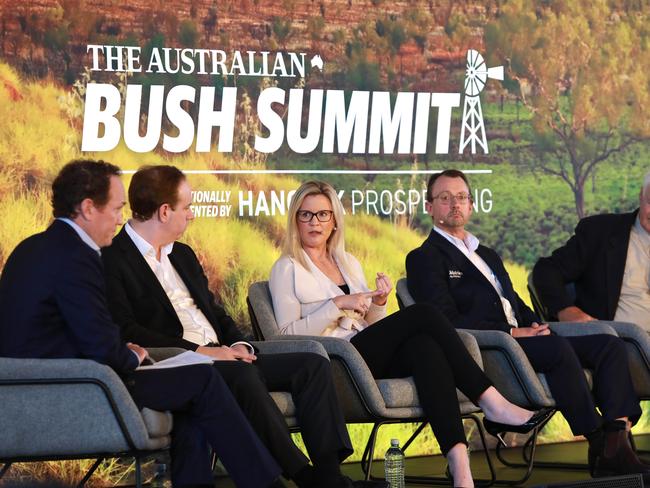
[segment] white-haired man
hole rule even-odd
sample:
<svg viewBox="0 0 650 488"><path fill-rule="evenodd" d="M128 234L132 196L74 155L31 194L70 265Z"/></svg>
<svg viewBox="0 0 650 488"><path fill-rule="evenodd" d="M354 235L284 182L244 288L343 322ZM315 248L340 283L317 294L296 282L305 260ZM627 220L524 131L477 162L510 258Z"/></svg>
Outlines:
<svg viewBox="0 0 650 488"><path fill-rule="evenodd" d="M635 323L650 331L650 171L645 177L639 197L639 208L630 213L597 215L582 219L578 224L573 235L566 244L553 252L551 256L542 258L535 265L533 273L534 284L542 302L548 309L550 315L561 321L580 322L595 320L612 320ZM569 282L575 284L575 299L566 287Z"/></svg>

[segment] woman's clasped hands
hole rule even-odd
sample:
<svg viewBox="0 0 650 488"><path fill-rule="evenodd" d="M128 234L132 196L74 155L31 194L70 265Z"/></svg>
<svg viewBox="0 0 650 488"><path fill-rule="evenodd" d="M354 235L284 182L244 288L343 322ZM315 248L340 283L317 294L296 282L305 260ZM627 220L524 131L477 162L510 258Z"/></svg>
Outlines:
<svg viewBox="0 0 650 488"><path fill-rule="evenodd" d="M385 305L388 297L392 289L392 284L389 278L383 273L377 273L375 281L377 289L373 291L342 295L335 297L332 300L337 307L342 310L353 310L363 315L367 314L369 307L369 299L376 305L381 306Z"/></svg>

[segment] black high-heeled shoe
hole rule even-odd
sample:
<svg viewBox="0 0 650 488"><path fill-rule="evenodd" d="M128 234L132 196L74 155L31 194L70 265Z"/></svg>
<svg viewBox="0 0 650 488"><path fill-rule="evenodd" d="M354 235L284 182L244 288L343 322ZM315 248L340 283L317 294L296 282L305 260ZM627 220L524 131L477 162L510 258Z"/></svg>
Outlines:
<svg viewBox="0 0 650 488"><path fill-rule="evenodd" d="M511 432L524 434L529 432L545 422L554 414L555 410L551 408L543 408L533 414L533 416L525 423L517 425L506 424L492 421L484 417L483 420L483 426L488 433L498 438L501 442L505 444L501 435L506 432Z"/></svg>

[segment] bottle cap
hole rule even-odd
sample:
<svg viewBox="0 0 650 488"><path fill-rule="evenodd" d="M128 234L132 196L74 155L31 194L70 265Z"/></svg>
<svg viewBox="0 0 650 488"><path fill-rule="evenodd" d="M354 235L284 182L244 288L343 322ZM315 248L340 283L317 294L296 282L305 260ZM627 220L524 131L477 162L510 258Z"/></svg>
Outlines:
<svg viewBox="0 0 650 488"><path fill-rule="evenodd" d="M391 447L399 447L399 439L391 439Z"/></svg>

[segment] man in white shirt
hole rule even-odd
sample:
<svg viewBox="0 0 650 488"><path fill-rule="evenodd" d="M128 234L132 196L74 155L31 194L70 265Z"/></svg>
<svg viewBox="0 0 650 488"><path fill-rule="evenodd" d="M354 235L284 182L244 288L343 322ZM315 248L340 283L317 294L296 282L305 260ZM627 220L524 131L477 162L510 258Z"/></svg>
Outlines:
<svg viewBox="0 0 650 488"><path fill-rule="evenodd" d="M303 353L257 355L251 345L247 343L232 318L216 303L203 268L193 250L185 244L177 242L193 217L191 206L191 189L183 173L173 166L148 166L140 169L132 178L129 189L129 200L133 216L115 238L111 247L103 252L110 311L126 339L148 346L180 347L215 357L214 365L226 382L256 431L287 476L301 487L350 487L352 482L340 474L339 463L353 451L337 399L329 362L317 354ZM296 412L302 435L314 466L292 441L283 417L269 394L269 390L291 392L297 408ZM357 487L364 482L354 482Z"/></svg>
<svg viewBox="0 0 650 488"><path fill-rule="evenodd" d="M549 315L563 321L584 322L595 320L613 320L636 323L650 333L650 172L645 177L639 196L639 208L633 212L621 214L609 214L586 217L579 222L573 235L566 244L553 252L551 256L540 259L534 267L533 278L537 293L542 303L547 309ZM573 284L573 293L566 287L569 283Z"/></svg>
<svg viewBox="0 0 650 488"><path fill-rule="evenodd" d="M617 337L608 335L593 335L567 338L552 334L547 324L543 324L515 292L501 259L493 250L480 244L478 239L465 229L472 213L472 200L470 186L464 174L456 170L447 170L431 176L427 189L427 210L433 221L434 228L422 246L410 252L406 260L407 279L409 291L417 302L426 302L436 306L459 328L503 331L514 336L528 357L534 369L545 374L552 394L575 435L585 435L589 441L589 463L593 475L600 476L614 474L641 473L650 474L650 468L641 463L629 444L627 428L640 418L641 409L632 385L624 342ZM583 366L594 370L594 399L582 371ZM602 415L597 414L596 403Z"/></svg>

